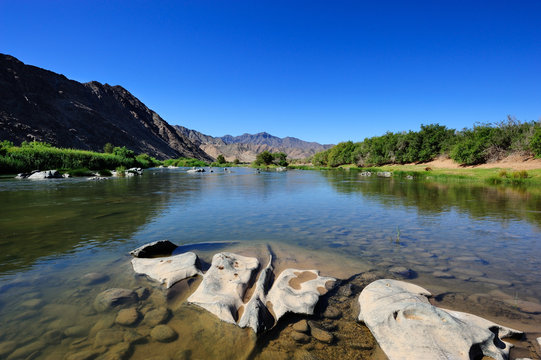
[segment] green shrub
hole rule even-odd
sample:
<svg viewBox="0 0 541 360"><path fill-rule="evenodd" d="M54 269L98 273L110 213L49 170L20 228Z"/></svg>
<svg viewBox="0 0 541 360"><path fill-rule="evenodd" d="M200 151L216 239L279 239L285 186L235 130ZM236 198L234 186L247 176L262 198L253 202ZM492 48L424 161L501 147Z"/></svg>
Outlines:
<svg viewBox="0 0 541 360"><path fill-rule="evenodd" d="M117 176L122 177L124 177L126 172L126 167L122 166L120 166L116 168L115 171L117 175Z"/></svg>
<svg viewBox="0 0 541 360"><path fill-rule="evenodd" d="M110 170L106 169L102 169L98 171L99 175L101 176L108 177L112 176L112 172Z"/></svg>
<svg viewBox="0 0 541 360"><path fill-rule="evenodd" d="M530 151L534 153L535 157L540 158L541 158L541 127L537 127L533 135L530 140L529 147Z"/></svg>
<svg viewBox="0 0 541 360"><path fill-rule="evenodd" d="M68 174L73 177L87 177L94 176L94 172L90 171L88 168L80 168L76 169L71 169L67 171Z"/></svg>
<svg viewBox="0 0 541 360"><path fill-rule="evenodd" d="M113 144L109 143L106 143L104 146L104 150L103 148L104 153L109 153L109 154L113 153L114 149L114 148Z"/></svg>
<svg viewBox="0 0 541 360"><path fill-rule="evenodd" d="M515 179L524 179L528 178L528 174L526 170L522 170L520 171L514 171L511 175L512 178Z"/></svg>
<svg viewBox="0 0 541 360"><path fill-rule="evenodd" d="M221 154L217 156L216 161L219 164L225 164L226 162L225 157Z"/></svg>
<svg viewBox="0 0 541 360"><path fill-rule="evenodd" d="M499 177L502 178L507 178L508 176L508 174L506 170L501 170L498 174Z"/></svg>

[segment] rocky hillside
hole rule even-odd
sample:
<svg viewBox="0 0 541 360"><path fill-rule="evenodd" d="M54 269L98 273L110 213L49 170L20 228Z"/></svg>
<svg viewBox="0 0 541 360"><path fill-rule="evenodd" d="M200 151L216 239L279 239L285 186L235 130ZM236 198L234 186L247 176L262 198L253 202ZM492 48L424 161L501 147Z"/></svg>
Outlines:
<svg viewBox="0 0 541 360"><path fill-rule="evenodd" d="M324 145L314 142L308 142L292 137L279 138L264 132L256 134L245 134L235 137L230 135L226 135L222 137L214 137L180 126L175 126L179 131L195 143L209 155L215 158L222 153L228 162L237 159L243 162L250 162L254 161L257 155L263 151L278 152L284 152L292 159L304 159L333 146L331 145Z"/></svg>
<svg viewBox="0 0 541 360"><path fill-rule="evenodd" d="M100 151L106 143L110 142L116 146L125 146L139 153L146 153L160 159L184 156L205 160L212 160L202 149L181 132L162 119L158 114L151 110L124 88L96 82L82 83L68 79L62 75L22 63L12 56L0 54L0 140L10 140L17 144L23 141L44 141L56 146Z"/></svg>

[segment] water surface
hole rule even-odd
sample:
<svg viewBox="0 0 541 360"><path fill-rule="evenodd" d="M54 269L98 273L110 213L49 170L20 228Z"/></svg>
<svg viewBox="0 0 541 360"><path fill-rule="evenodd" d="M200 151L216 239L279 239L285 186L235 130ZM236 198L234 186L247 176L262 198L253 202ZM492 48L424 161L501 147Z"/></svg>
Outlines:
<svg viewBox="0 0 541 360"><path fill-rule="evenodd" d="M166 344L149 341L147 335L150 330L142 324L129 329L144 337L133 342L126 356L135 359L146 359L158 354L166 358L236 358L266 354L250 331L223 323L201 309L186 304L185 300L200 279L185 281L168 292L158 285L133 274L127 251L147 242L166 238L180 245L214 241L236 242L213 249L203 248L193 250L208 263L214 252L224 250L255 256L265 263L267 244L277 255L277 271L286 267L317 268L325 275L346 279L355 274L372 271L377 277L393 276L392 267L402 266L412 270L412 281L429 289L443 306L472 312L528 332L530 337L540 333L541 265L541 197L524 191L466 184L435 184L397 179L361 177L357 172L334 172L299 171L255 173L252 169L235 168L231 174L223 172L188 174L183 170L150 169L140 177L90 181L83 179L66 179L39 181L0 179L0 324L0 359L18 350L20 357L59 359L96 348L96 333L101 329L122 329L113 323L116 312L95 313L92 304L97 294L108 288L148 289L151 295L139 305L141 311L159 307L168 307L172 314L167 324L181 334L176 341ZM96 271L108 277L98 284L88 284L83 275Z"/></svg>

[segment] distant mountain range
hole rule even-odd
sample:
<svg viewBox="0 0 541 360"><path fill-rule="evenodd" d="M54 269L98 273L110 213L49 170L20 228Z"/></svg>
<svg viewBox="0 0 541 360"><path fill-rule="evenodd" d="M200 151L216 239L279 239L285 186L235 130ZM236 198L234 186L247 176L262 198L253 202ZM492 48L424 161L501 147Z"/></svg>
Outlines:
<svg viewBox="0 0 541 360"><path fill-rule="evenodd" d="M326 149L330 146L307 142L291 137L279 138L266 133L250 135L214 137L180 126L172 126L151 110L123 87L104 84L95 81L83 83L68 79L63 75L23 63L10 55L0 54L0 140L10 140L19 145L22 141L44 141L56 146L101 151L106 143L127 147L138 153L146 153L159 159L183 157L189 157L210 161L222 154L229 160L253 161L258 153L267 150L272 152L281 151L287 153L290 158L304 158Z"/></svg>
<svg viewBox="0 0 541 360"><path fill-rule="evenodd" d="M324 145L314 142L308 142L292 137L280 138L264 132L253 134L245 134L238 136L227 135L220 137L214 137L200 133L200 132L176 125L177 130L190 139L208 154L214 158L221 154L229 161L237 159L243 162L250 162L255 160L256 156L263 151L278 152L283 152L287 154L289 158L296 159L304 159L333 146L331 145Z"/></svg>

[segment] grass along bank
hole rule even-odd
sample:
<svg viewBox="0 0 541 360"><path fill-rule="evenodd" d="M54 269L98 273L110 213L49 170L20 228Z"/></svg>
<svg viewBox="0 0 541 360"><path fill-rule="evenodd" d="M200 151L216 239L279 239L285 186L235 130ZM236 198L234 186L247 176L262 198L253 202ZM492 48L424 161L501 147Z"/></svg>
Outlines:
<svg viewBox="0 0 541 360"><path fill-rule="evenodd" d="M136 167L147 168L159 165L162 163L146 154L135 155L134 152L124 147L115 147L111 153L101 153L90 151L73 149L59 148L54 147L49 144L40 142L24 142L19 146L14 146L10 141L4 141L0 143L0 174L13 174L35 170L49 170L54 169L73 174L73 176L86 176L94 171L102 171L118 169Z"/></svg>
<svg viewBox="0 0 541 360"><path fill-rule="evenodd" d="M483 183L491 185L534 186L541 186L541 168L525 170L515 170L511 168L503 168L495 167L491 168L473 167L459 167L455 168L431 167L427 164L386 165L377 167L359 167L355 165L350 164L337 167L325 167L306 165L291 165L287 168L293 169L310 170L343 170L365 172L369 171L375 175L379 172L391 172L393 177L414 179L424 181L447 182L460 182Z"/></svg>

